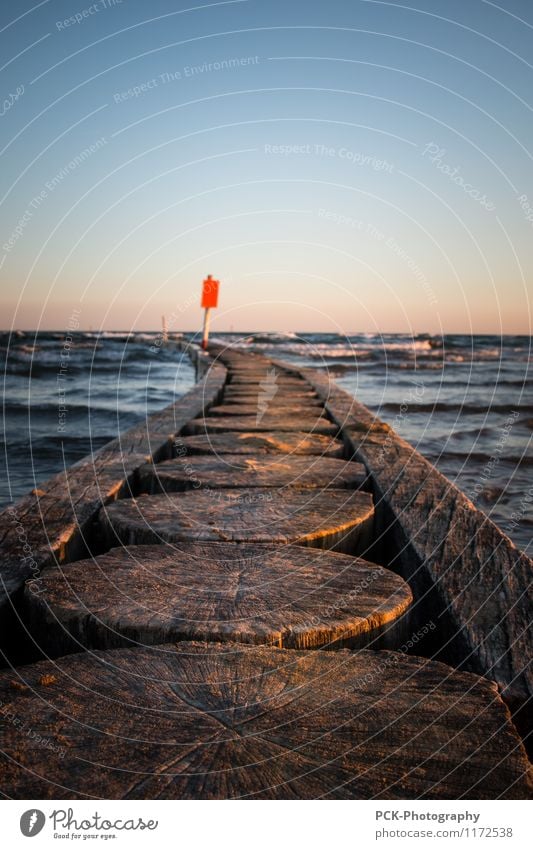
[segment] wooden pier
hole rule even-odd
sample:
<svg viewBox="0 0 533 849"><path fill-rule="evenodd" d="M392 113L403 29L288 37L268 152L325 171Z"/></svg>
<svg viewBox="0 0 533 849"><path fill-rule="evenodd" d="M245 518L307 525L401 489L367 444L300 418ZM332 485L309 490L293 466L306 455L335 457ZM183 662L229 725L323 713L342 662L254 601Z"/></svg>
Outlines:
<svg viewBox="0 0 533 849"><path fill-rule="evenodd" d="M529 798L531 773L525 747L527 709L533 687L526 660L532 657L527 590L533 565L474 505L394 432L317 370L304 370L261 356L212 347L208 353L192 350L202 378L191 392L0 514L1 632L4 667L0 672L1 786L4 796L17 799L68 798L455 799Z"/></svg>

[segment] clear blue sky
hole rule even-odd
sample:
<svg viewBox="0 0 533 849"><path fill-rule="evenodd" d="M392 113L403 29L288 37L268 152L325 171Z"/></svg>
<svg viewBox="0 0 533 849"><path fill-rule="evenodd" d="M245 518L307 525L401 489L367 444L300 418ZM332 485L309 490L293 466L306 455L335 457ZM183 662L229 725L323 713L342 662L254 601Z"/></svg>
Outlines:
<svg viewBox="0 0 533 849"><path fill-rule="evenodd" d="M430 331L530 333L533 226L533 5L525 0L417 0L416 6L394 2L241 0L218 3L123 0L30 3L2 4L1 223L2 327L64 329L74 309L80 311L81 328L158 329L164 312L175 330L198 328L200 280L209 272L221 279L221 303L214 319L214 330Z"/></svg>

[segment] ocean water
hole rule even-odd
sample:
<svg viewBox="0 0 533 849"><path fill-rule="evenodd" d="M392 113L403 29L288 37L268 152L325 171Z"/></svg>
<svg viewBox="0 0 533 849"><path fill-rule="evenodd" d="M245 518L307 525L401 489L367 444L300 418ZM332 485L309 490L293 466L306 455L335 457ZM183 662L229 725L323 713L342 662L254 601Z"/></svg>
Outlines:
<svg viewBox="0 0 533 849"><path fill-rule="evenodd" d="M0 468L0 505L4 506L29 491L43 481L99 448L128 428L171 403L194 385L195 371L188 357L176 349L176 345L162 346L158 334L128 333L18 333L14 335L0 334L3 381L3 420Z"/></svg>
<svg viewBox="0 0 533 849"><path fill-rule="evenodd" d="M531 372L531 338L520 336L414 336L367 334L350 335L310 334L219 334L213 341L275 356L298 365L327 370L331 377L396 429L478 505L523 549L531 552L533 533L532 435L533 431L533 376ZM195 383L194 367L173 343L162 347L157 333L30 333L0 334L4 379L3 440L0 500L2 506L26 493L48 477L96 449L138 421L175 400Z"/></svg>

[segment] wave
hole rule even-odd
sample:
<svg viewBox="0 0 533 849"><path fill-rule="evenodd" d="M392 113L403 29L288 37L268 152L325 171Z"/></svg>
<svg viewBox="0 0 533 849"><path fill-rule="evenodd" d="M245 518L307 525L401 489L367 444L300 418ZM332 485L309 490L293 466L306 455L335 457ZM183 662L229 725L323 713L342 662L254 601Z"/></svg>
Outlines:
<svg viewBox="0 0 533 849"><path fill-rule="evenodd" d="M489 451L485 452L475 451L456 451L447 449L441 453L430 452L426 451L425 456L433 462L440 460L457 460L463 462L474 462L480 464L486 464L493 455ZM504 453L498 454L499 462L518 467L528 467L533 466L533 457L525 454L520 456L511 455L507 457Z"/></svg>
<svg viewBox="0 0 533 849"><path fill-rule="evenodd" d="M147 345L138 346L115 350L102 350L102 345L96 348L89 346L84 350L76 346L71 347L66 362L67 375L79 378L81 374L85 377L103 372L119 372L125 368L146 367L147 363L173 362L177 364L181 361L174 350L161 347L154 351ZM1 370L7 374L37 377L59 375L61 368L61 350L40 349L36 352L20 351L11 351L3 357L0 352Z"/></svg>
<svg viewBox="0 0 533 849"><path fill-rule="evenodd" d="M82 403L74 403L69 400L69 395L67 391L66 400L62 405L66 407L67 412L79 417L81 415L95 417L104 414L129 414L130 410L126 408L125 400L111 396L108 403L97 403L93 401L90 405ZM59 402L58 398L52 402L36 403L30 399L25 402L21 401L7 400L4 404L5 415L18 415L23 414L35 417L53 414L57 418ZM139 399L139 404L146 399Z"/></svg>
<svg viewBox="0 0 533 849"><path fill-rule="evenodd" d="M414 413L423 412L456 412L472 414L489 414L494 412L512 414L513 412L524 413L529 413L533 412L533 405L515 405L505 404L483 405L473 404L468 402L463 404L459 403L438 402L422 404L398 401L400 402L387 402L380 405L379 409L393 412L397 412L403 404L407 403L409 411Z"/></svg>

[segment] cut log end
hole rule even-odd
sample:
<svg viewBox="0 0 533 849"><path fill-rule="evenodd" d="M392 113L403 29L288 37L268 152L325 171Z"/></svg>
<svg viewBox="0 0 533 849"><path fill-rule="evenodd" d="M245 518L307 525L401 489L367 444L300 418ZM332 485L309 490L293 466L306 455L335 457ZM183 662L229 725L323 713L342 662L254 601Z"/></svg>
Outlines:
<svg viewBox="0 0 533 849"><path fill-rule="evenodd" d="M318 434L307 434L300 432L262 432L258 433L242 432L240 433L221 433L186 437L182 437L175 441L175 450L178 456L197 455L250 454L285 454L336 457L344 456L344 447L343 443L332 438Z"/></svg>
<svg viewBox="0 0 533 849"><path fill-rule="evenodd" d="M144 496L134 499L118 501L102 509L100 513L101 526L109 545L193 541L215 542L228 541L236 542L295 543L364 556L371 539L374 512L371 494L359 491L353 492L340 490L316 491L286 490L281 500L272 488L258 488L253 489L203 490L171 494Z"/></svg>
<svg viewBox="0 0 533 849"><path fill-rule="evenodd" d="M293 432L296 424L299 430L307 434L318 434L334 436L338 435L338 427L318 411L318 415L308 415L299 417L296 423L295 417L281 414L277 415L263 414L235 416L221 416L215 415L217 408L213 408L208 416L190 421L183 430L184 435L188 435L233 432L263 432L268 431Z"/></svg>
<svg viewBox="0 0 533 849"><path fill-rule="evenodd" d="M222 457L205 456L186 458L177 458L156 464L145 464L139 469L138 478L141 491L150 493L180 491L209 487L213 489L271 487L281 490L288 488L307 489L344 488L357 489L365 483L366 475L364 466L356 462L320 457L267 457L263 454L242 456L229 454ZM284 492L280 492L280 497L284 497Z"/></svg>
<svg viewBox="0 0 533 849"><path fill-rule="evenodd" d="M494 685L469 673L459 673L442 664L391 652L305 652L214 644L182 643L145 649L119 650L73 656L22 668L18 675L24 691L11 687L12 672L0 676L0 697L6 718L3 733L3 791L9 798L212 799L241 798L280 799L526 799L530 793L527 758ZM46 687L40 682L49 675L55 680Z"/></svg>
<svg viewBox="0 0 533 849"><path fill-rule="evenodd" d="M392 645L398 630L392 627L408 609L412 599L410 588L400 577L376 564L334 553L295 546L182 543L178 548L155 546L117 548L93 560L80 561L62 569L50 569L33 585L26 588L25 603L34 638L45 653L56 655L82 647L109 648L136 643L146 645L179 640L231 641L291 648L329 648Z"/></svg>

